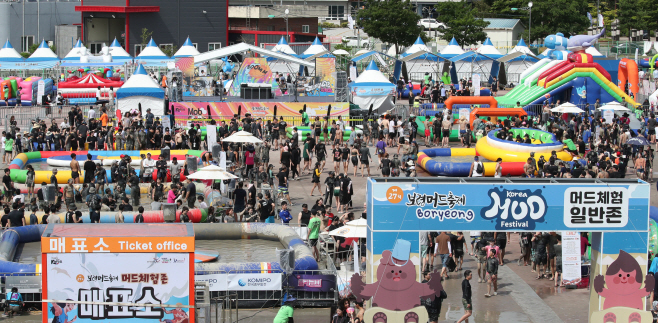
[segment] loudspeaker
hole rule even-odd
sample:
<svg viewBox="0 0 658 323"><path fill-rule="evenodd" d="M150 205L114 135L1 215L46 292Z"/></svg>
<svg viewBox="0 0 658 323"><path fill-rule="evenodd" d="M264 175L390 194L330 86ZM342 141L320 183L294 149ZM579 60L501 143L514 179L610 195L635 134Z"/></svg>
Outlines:
<svg viewBox="0 0 658 323"><path fill-rule="evenodd" d="M170 159L170 148L166 146L165 147L161 149L161 155L164 159L165 161L169 161Z"/></svg>
<svg viewBox="0 0 658 323"><path fill-rule="evenodd" d="M197 171L198 167L197 157L195 156L190 156L186 159L188 171Z"/></svg>
<svg viewBox="0 0 658 323"><path fill-rule="evenodd" d="M294 250L292 249L278 249L276 250L280 265L282 270L287 273L292 273L294 270L295 265Z"/></svg>
<svg viewBox="0 0 658 323"><path fill-rule="evenodd" d="M56 201L57 191L55 185L51 184L47 185L46 185L42 192L44 197L44 200L48 202L54 202Z"/></svg>
<svg viewBox="0 0 658 323"><path fill-rule="evenodd" d="M176 221L176 204L174 203L162 203L163 215L164 221L167 222L171 223Z"/></svg>
<svg viewBox="0 0 658 323"><path fill-rule="evenodd" d="M216 143L215 142L212 146L211 150L213 159L214 160L218 162L219 162L220 158L220 154L222 150L222 146L220 144Z"/></svg>

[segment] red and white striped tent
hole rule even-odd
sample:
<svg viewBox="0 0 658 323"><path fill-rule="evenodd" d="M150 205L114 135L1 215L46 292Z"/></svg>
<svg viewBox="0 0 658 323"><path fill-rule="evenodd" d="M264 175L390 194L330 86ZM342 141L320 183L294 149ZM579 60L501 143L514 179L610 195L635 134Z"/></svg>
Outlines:
<svg viewBox="0 0 658 323"><path fill-rule="evenodd" d="M125 83L121 81L115 81L98 77L97 75L90 73L81 78L64 82L59 82L57 91L62 93L63 97L68 98L78 97L80 95L75 95L73 94L90 93L95 93L99 86L101 89L102 96L105 97L112 86L114 93Z"/></svg>

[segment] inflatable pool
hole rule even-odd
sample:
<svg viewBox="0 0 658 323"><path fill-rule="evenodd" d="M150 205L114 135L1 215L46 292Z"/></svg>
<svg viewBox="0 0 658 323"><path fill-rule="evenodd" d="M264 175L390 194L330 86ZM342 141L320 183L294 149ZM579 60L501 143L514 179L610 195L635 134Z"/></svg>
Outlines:
<svg viewBox="0 0 658 323"><path fill-rule="evenodd" d="M424 116L420 116L416 117L416 122L418 126L417 134L422 137L426 136L425 135L425 129L424 122L427 118ZM459 126L457 125L453 125L453 128L450 135L449 140L450 141L459 141ZM432 141L434 138L433 127L430 127L430 137ZM436 116L433 116L429 118L430 124L436 119Z"/></svg>
<svg viewBox="0 0 658 323"><path fill-rule="evenodd" d="M292 128L297 127L299 135L301 136L300 141L302 141L306 140L306 137L311 134L311 130L309 126L308 126L290 126L286 128L286 134L288 138L292 138L292 135L294 131ZM352 127L348 126L347 125L346 129L343 134L343 140L349 140L349 138L353 129ZM357 134L361 133L362 135L362 130L356 130ZM329 132L331 131L331 127L329 127ZM329 133L328 138L331 137Z"/></svg>
<svg viewBox="0 0 658 323"><path fill-rule="evenodd" d="M552 133L547 132L535 129L517 128L513 128L512 131L515 137L518 135L523 137L527 134L534 140L539 140L540 143L527 144L504 140L496 137L499 129L491 131L484 137L477 141L476 146L477 153L487 159L494 160L498 158L502 158L504 162L526 162L530 156L530 152L535 152L535 159L539 159L543 154L547 160L550 156L552 151L555 151L559 159L565 161L571 161L573 157L568 151L564 150L564 144L558 141Z"/></svg>
<svg viewBox="0 0 658 323"><path fill-rule="evenodd" d="M263 223L234 223L212 224L193 224L196 240L225 240L258 239L272 240L280 242L283 248L294 249L294 271L301 273L306 270L317 270L318 266L309 249L294 229L284 225ZM0 270L4 273L23 273L28 276L37 273L41 273L41 264L19 263L13 261L20 244L40 242L47 225L28 225L9 229L3 232L0 242ZM195 262L194 267L197 275L231 271L237 273L244 271L252 272L257 269L263 273L276 272L282 272L282 267L278 261L264 262L246 262L232 263L210 262ZM108 226L108 231L112 228Z"/></svg>
<svg viewBox="0 0 658 323"><path fill-rule="evenodd" d="M50 151L19 153L11 162L8 167L10 170L10 175L13 182L18 183L25 183L27 172L24 168L28 163L47 162L50 157L65 156L60 160L65 162L65 167L67 166L66 157L70 163L70 154L75 153L78 157L78 162L82 165L86 159L86 155L90 153L98 158L101 157L117 157L123 154L131 156L139 156L143 154L151 153L153 159L157 160L161 150L143 150L139 151L60 151ZM171 150L171 156L183 156L186 154L200 158L204 151L197 150ZM50 182L51 171L35 171L35 183ZM61 171L56 175L58 184L66 184L71 177L71 171ZM107 174L107 178L111 181L111 174L110 170L106 170ZM82 171L79 177L84 178L84 171ZM156 172L153 172L154 178L158 178ZM171 180L168 174L167 181ZM139 169L136 170L139 176Z"/></svg>
<svg viewBox="0 0 658 323"><path fill-rule="evenodd" d="M432 175L437 176L462 177L468 177L473 160L466 162L451 162L449 161L443 162L432 159L435 157L470 156L477 156L476 148L434 148L420 151L418 155L418 164ZM517 176L523 174L523 162L502 162L502 174L506 175ZM492 177L495 172L495 162L483 162L485 176Z"/></svg>

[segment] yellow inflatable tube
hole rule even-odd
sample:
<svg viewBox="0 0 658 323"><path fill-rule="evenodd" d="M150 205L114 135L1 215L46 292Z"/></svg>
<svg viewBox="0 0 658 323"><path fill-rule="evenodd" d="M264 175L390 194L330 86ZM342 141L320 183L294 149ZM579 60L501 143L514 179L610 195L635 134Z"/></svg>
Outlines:
<svg viewBox="0 0 658 323"><path fill-rule="evenodd" d="M530 155L530 153L522 152L517 152L500 149L492 146L488 143L488 137L483 137L476 143L476 149L479 155L489 160L495 161L498 158L502 158L503 162L526 162ZM569 152L563 150L561 151L557 151L557 156L560 160L571 161L573 157ZM551 156L548 154L535 154L535 159L538 159L542 155L547 159ZM488 168L485 165L485 174Z"/></svg>

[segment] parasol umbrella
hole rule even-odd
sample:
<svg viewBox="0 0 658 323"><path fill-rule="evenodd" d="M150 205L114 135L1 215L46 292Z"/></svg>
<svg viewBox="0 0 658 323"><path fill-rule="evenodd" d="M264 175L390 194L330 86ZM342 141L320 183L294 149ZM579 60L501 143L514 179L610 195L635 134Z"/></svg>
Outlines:
<svg viewBox="0 0 658 323"><path fill-rule="evenodd" d="M584 111L573 104L568 102L566 102L550 110L551 112L562 113L583 113L586 111Z"/></svg>
<svg viewBox="0 0 658 323"><path fill-rule="evenodd" d="M346 51L342 49L337 50L333 51L333 54L336 55L349 55L349 52Z"/></svg>
<svg viewBox="0 0 658 323"><path fill-rule="evenodd" d="M629 111L631 110L622 105L618 102L611 102L599 107L599 110L605 110L624 111Z"/></svg>
<svg viewBox="0 0 658 323"><path fill-rule="evenodd" d="M334 230L330 231L329 235L335 236L339 236L347 238L366 238L367 234L367 228L365 219L359 219L348 222L346 225Z"/></svg>
<svg viewBox="0 0 658 323"><path fill-rule="evenodd" d="M187 176L188 179L199 180L218 180L237 179L238 177L228 172L222 168L214 165L210 165L199 169L194 173Z"/></svg>
<svg viewBox="0 0 658 323"><path fill-rule="evenodd" d="M639 137L634 137L630 139L626 142L626 144L634 146L648 146L650 145L649 141L645 138L641 136L637 136Z"/></svg>
<svg viewBox="0 0 658 323"><path fill-rule="evenodd" d="M262 143L263 141L257 138L250 133L245 131L240 131L222 140L227 142L246 143Z"/></svg>

